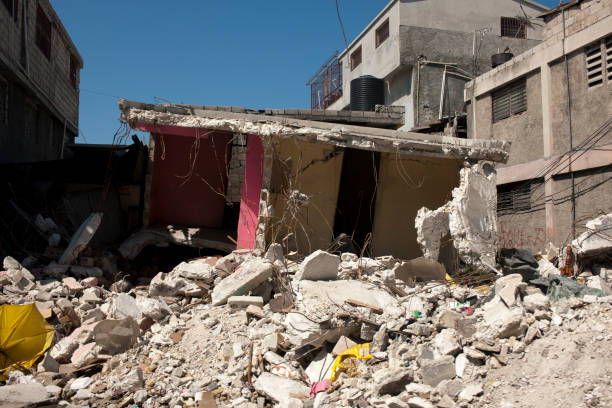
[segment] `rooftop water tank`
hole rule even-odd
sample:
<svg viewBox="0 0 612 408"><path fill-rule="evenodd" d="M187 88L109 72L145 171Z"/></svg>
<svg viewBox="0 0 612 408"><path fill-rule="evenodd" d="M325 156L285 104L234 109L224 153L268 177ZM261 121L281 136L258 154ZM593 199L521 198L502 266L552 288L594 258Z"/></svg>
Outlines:
<svg viewBox="0 0 612 408"><path fill-rule="evenodd" d="M368 75L351 80L350 85L350 110L355 111L374 111L377 104L384 105L384 80Z"/></svg>

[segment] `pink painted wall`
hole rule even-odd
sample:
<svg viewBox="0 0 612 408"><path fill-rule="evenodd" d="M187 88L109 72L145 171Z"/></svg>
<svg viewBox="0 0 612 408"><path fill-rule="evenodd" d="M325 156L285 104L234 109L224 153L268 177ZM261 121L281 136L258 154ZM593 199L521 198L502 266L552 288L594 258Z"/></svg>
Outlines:
<svg viewBox="0 0 612 408"><path fill-rule="evenodd" d="M238 228L238 248L253 249L255 241L255 236L258 219L259 203L262 184L264 153L262 142L260 137L256 135L248 135L245 173L242 190Z"/></svg>
<svg viewBox="0 0 612 408"><path fill-rule="evenodd" d="M227 162L228 148L231 138L230 134L212 133L206 136L199 132L200 145L193 165L189 159L194 150L195 133L205 130L190 129L191 137L184 135L184 128L163 129L167 132L163 136L154 133L150 135L155 138L154 162L150 198L150 224L170 224L178 226L217 228L222 227L225 206L223 194L227 185ZM190 173L192 166L193 170L190 177L184 177Z"/></svg>

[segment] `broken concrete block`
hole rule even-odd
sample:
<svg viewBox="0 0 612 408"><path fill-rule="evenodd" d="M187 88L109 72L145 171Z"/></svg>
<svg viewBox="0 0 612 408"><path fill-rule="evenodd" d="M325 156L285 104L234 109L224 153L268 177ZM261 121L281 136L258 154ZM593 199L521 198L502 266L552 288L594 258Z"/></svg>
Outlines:
<svg viewBox="0 0 612 408"><path fill-rule="evenodd" d="M341 354L348 349L353 347L357 345L358 344L354 342L347 337L342 335L334 347L332 351L332 355L337 356Z"/></svg>
<svg viewBox="0 0 612 408"><path fill-rule="evenodd" d="M516 300L518 289L518 287L512 284L504 286L499 292L496 292L507 307L511 307L516 305Z"/></svg>
<svg viewBox="0 0 612 408"><path fill-rule="evenodd" d="M51 357L50 353L45 353L45 354L42 359L38 365L38 372L59 372L60 364L52 357Z"/></svg>
<svg viewBox="0 0 612 408"><path fill-rule="evenodd" d="M500 292L504 287L509 286L513 286L517 287L523 281L523 277L520 274L516 273L507 275L501 277L496 280L494 286L494 290L496 294Z"/></svg>
<svg viewBox="0 0 612 408"><path fill-rule="evenodd" d="M534 294L523 297L523 305L527 311L531 312L535 312L537 310L548 310L550 302L548 297L542 294Z"/></svg>
<svg viewBox="0 0 612 408"><path fill-rule="evenodd" d="M488 265L494 265L497 250L496 177L495 169L488 163L478 163L470 167L468 165L459 171L460 185L452 191L453 199L441 207L432 211L424 207L419 210L415 219L415 227L417 231L417 240L426 258L438 260L443 237L449 234L455 248L459 256L465 263L474 265L478 268L488 269Z"/></svg>
<svg viewBox="0 0 612 408"><path fill-rule="evenodd" d="M465 401L470 402L477 396L481 395L483 392L483 388L481 384L480 384L473 383L469 384L461 391L459 395L459 399Z"/></svg>
<svg viewBox="0 0 612 408"><path fill-rule="evenodd" d="M454 329L444 329L434 338L433 343L436 348L441 355L455 355L461 351L461 347L458 341L458 338Z"/></svg>
<svg viewBox="0 0 612 408"><path fill-rule="evenodd" d="M434 387L438 385L441 381L454 378L456 374L455 369L455 359L451 356L445 356L436 360L421 359L420 363L422 374L423 383Z"/></svg>
<svg viewBox="0 0 612 408"><path fill-rule="evenodd" d="M20 384L8 385L0 387L0 399L2 406L9 407L32 407L46 405L46 403L52 404L53 400L49 395L43 385L36 383L32 383L30 384Z"/></svg>
<svg viewBox="0 0 612 408"><path fill-rule="evenodd" d="M310 389L300 382L287 378L278 376L268 373L264 373L258 377L254 383L254 387L256 391L266 396L281 406L288 406L289 400L291 397L295 397L305 399L309 398Z"/></svg>
<svg viewBox="0 0 612 408"><path fill-rule="evenodd" d="M272 243L268 248L268 249L265 254L264 258L273 263L277 261L279 261L284 262L285 260L284 254L282 246L278 243Z"/></svg>
<svg viewBox="0 0 612 408"><path fill-rule="evenodd" d="M95 309L88 310L84 315L84 320L91 321L95 322L103 320L107 317L106 316L100 308L93 308Z"/></svg>
<svg viewBox="0 0 612 408"><path fill-rule="evenodd" d="M22 266L17 260L10 256L6 256L3 260L3 269L7 271L14 270L18 270L22 269Z"/></svg>
<svg viewBox="0 0 612 408"><path fill-rule="evenodd" d="M587 279L587 286L590 288L601 290L604 294L605 296L612 295L612 289L610 285L600 276L594 276Z"/></svg>
<svg viewBox="0 0 612 408"><path fill-rule="evenodd" d="M404 368L402 369L397 369L383 368L373 373L373 389L375 394L382 395L396 395L401 393L405 389L406 385L412 381L413 377L412 371Z"/></svg>
<svg viewBox="0 0 612 408"><path fill-rule="evenodd" d="M75 350L71 358L71 362L76 368L81 367L91 363L98 358L98 354L96 344L92 342L81 346Z"/></svg>
<svg viewBox="0 0 612 408"><path fill-rule="evenodd" d="M305 370L305 372L309 379L311 384L315 382L321 381L326 378L329 379L331 374L331 367L335 359L336 358L329 353L322 349L314 358Z"/></svg>
<svg viewBox="0 0 612 408"><path fill-rule="evenodd" d="M295 280L333 280L337 279L339 265L341 261L339 256L334 255L321 250L317 250L305 258L303 262L301 263L298 271L295 276Z"/></svg>
<svg viewBox="0 0 612 408"><path fill-rule="evenodd" d="M442 264L436 261L422 257L400 263L393 268L395 274L395 278L403 281L409 284L416 282L439 281L444 281L446 276L446 269Z"/></svg>
<svg viewBox="0 0 612 408"><path fill-rule="evenodd" d="M506 338L514 336L517 337L522 336L526 331L528 327L526 323L521 310L519 309L511 309L499 315L496 320L491 326L493 329L496 337L501 338Z"/></svg>
<svg viewBox="0 0 612 408"><path fill-rule="evenodd" d="M434 405L428 401L422 398L418 397L413 397L408 400L408 404L410 408L434 408Z"/></svg>
<svg viewBox="0 0 612 408"><path fill-rule="evenodd" d="M186 262L182 262L173 269L169 274L171 277L180 277L192 280L201 281L207 283L212 283L215 277L214 267L209 264L206 259L199 259Z"/></svg>
<svg viewBox="0 0 612 408"><path fill-rule="evenodd" d="M163 304L159 301L155 299L148 297L142 296L138 296L135 300L138 308L145 317L148 317L155 321L163 319L166 315L171 314L171 310L167 307L169 306Z"/></svg>
<svg viewBox="0 0 612 408"><path fill-rule="evenodd" d="M75 338L71 338L65 337L58 342L53 346L49 352L49 354L52 358L61 363L67 363L71 358L74 351L79 347L79 343Z"/></svg>
<svg viewBox="0 0 612 408"><path fill-rule="evenodd" d="M129 373L121 378L121 383L117 386L122 392L126 393L128 392L133 393L139 390L144 388L144 375L142 370L139 366L127 372Z"/></svg>
<svg viewBox="0 0 612 408"><path fill-rule="evenodd" d="M74 278L70 277L65 277L67 278L62 279L62 282L73 294L81 291L84 289Z"/></svg>
<svg viewBox="0 0 612 408"><path fill-rule="evenodd" d="M99 295L99 291L98 288L94 287L92 288L88 288L83 291L83 294L80 299L82 303L83 302L84 302L92 304L97 304L102 302L102 300Z"/></svg>
<svg viewBox="0 0 612 408"><path fill-rule="evenodd" d="M98 322L93 331L96 344L100 346L104 350L111 354L115 354L123 352L130 348L136 341L140 333L140 328L133 318L129 317L121 320L115 320L109 319Z"/></svg>
<svg viewBox="0 0 612 408"><path fill-rule="evenodd" d="M231 296L227 301L227 303L230 307L245 308L251 305L257 306L259 307L263 307L264 302L262 297L256 296Z"/></svg>
<svg viewBox="0 0 612 408"><path fill-rule="evenodd" d="M438 329L449 328L455 329L458 321L462 320L463 316L455 311L449 310L444 310L439 314L437 319L436 326Z"/></svg>
<svg viewBox="0 0 612 408"><path fill-rule="evenodd" d="M243 295L248 293L256 288L273 274L273 267L271 263L257 259L253 259L245 262L231 275L226 277L216 285L212 293L212 303L216 306L226 303L229 297Z"/></svg>
<svg viewBox="0 0 612 408"><path fill-rule="evenodd" d="M594 258L607 253L608 255L612 249L612 213L600 216L587 222L586 227L587 231L582 234L571 243L574 249L578 259L587 257Z"/></svg>
<svg viewBox="0 0 612 408"><path fill-rule="evenodd" d="M79 254L88 244L101 224L102 217L103 213L93 213L86 219L85 219L79 228L72 237L66 249L57 263L64 265L70 265L75 261Z"/></svg>
<svg viewBox="0 0 612 408"><path fill-rule="evenodd" d="M113 306L113 311L112 316L117 319L123 319L129 317L133 318L134 320L138 320L142 318L142 313L134 297L124 293L120 293L114 301Z"/></svg>

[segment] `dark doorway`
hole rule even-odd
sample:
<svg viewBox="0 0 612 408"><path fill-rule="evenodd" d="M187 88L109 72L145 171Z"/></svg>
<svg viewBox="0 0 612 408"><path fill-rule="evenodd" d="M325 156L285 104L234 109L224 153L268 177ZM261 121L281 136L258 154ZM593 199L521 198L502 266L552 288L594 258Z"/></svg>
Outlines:
<svg viewBox="0 0 612 408"><path fill-rule="evenodd" d="M351 237L354 245L360 252L363 247L369 233L373 232L373 222L375 211L375 201L380 157L380 153L371 151L352 149L346 149L344 152L339 192L334 225L334 236L344 233Z"/></svg>

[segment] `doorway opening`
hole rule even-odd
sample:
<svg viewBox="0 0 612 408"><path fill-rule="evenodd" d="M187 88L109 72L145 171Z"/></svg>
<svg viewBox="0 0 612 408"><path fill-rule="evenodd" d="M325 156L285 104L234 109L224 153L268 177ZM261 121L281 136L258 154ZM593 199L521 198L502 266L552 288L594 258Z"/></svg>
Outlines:
<svg viewBox="0 0 612 408"><path fill-rule="evenodd" d="M374 218L380 157L380 152L353 149L344 150L341 176L334 225L334 236L337 237L343 233L349 236L356 250L360 253L365 247L365 253L369 253L370 249L367 244L368 236L373 230L373 222Z"/></svg>

